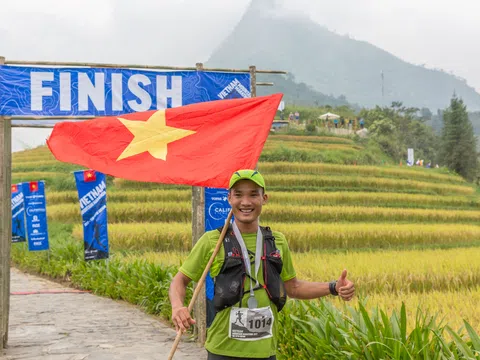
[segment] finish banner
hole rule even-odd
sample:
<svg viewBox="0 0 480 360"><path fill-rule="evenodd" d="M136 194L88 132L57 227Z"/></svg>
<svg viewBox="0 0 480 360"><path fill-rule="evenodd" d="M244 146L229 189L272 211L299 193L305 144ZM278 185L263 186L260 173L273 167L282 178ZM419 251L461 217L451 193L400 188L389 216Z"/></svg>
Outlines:
<svg viewBox="0 0 480 360"><path fill-rule="evenodd" d="M250 97L250 73L230 73L199 71L150 71L108 68L65 68L25 67L2 65L0 69L0 115L24 115L63 116L72 115L105 116L115 116L127 113L169 108L207 101Z"/></svg>
<svg viewBox="0 0 480 360"><path fill-rule="evenodd" d="M83 225L84 241L84 261L106 259L109 257L109 250L107 226L106 186L106 178L105 174L93 170L75 171L74 174L77 188Z"/></svg>
<svg viewBox="0 0 480 360"><path fill-rule="evenodd" d="M25 221L25 216L24 197L21 184L12 184L11 187L11 198L12 220L12 243L22 242L26 242Z"/></svg>
<svg viewBox="0 0 480 360"><path fill-rule="evenodd" d="M45 187L44 181L34 181L30 182L21 183L24 197L26 218L27 227L28 245L29 251L40 251L49 249L49 241L46 210Z"/></svg>

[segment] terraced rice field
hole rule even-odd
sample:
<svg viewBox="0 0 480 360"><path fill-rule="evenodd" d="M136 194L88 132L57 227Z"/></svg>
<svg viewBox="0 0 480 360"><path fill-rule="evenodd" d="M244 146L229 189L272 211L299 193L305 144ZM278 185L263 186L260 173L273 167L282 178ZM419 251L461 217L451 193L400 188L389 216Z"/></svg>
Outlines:
<svg viewBox="0 0 480 360"><path fill-rule="evenodd" d="M476 330L480 329L480 213L480 201L476 188L459 177L442 170L410 168L397 166L363 166L313 162L260 161L259 168L265 176L270 197L261 218L262 222L285 234L294 253L294 262L299 278L320 281L336 278L344 267L348 269L350 278L356 282L360 298L366 298L369 306L388 310L399 306L402 301L406 301L410 319L414 317L417 306L442 316L454 327L460 327L462 318L467 319ZM137 259L168 265L179 265L191 247L191 189L186 186L173 186L109 179L107 187L110 243L115 256L124 257L125 262ZM82 230L77 194L71 172L79 167L56 162L45 147L13 155L13 182L46 180L48 221L74 224L72 236L81 242ZM363 151L361 147L349 138L276 135L269 138L262 155L271 159L279 149L317 153L333 158L337 152L356 153Z"/></svg>

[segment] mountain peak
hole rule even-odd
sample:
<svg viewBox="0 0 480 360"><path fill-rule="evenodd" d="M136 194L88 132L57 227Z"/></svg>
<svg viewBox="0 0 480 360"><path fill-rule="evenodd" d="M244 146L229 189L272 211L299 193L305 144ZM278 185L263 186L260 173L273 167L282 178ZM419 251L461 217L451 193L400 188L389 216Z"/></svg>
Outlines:
<svg viewBox="0 0 480 360"><path fill-rule="evenodd" d="M334 33L312 20L305 14L299 15L287 0L253 0L234 30L213 53L208 61L209 66L218 67L240 67L253 64L262 69L286 70L295 76L296 81L305 83L314 90L337 97L344 96L351 102L367 107L388 105L395 101L403 102L406 106L425 107L435 110L447 107L454 89L472 111L480 109L480 95L474 89L450 74L440 71L428 69L408 63L393 55L371 44Z"/></svg>

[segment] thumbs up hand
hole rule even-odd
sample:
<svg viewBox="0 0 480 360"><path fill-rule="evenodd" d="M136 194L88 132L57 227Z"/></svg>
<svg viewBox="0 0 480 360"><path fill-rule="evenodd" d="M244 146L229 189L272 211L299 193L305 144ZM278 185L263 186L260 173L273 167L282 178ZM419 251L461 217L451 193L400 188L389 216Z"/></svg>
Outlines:
<svg viewBox="0 0 480 360"><path fill-rule="evenodd" d="M345 268L336 284L335 288L339 295L343 300L348 301L352 299L355 294L355 288L353 282L347 279L347 271Z"/></svg>

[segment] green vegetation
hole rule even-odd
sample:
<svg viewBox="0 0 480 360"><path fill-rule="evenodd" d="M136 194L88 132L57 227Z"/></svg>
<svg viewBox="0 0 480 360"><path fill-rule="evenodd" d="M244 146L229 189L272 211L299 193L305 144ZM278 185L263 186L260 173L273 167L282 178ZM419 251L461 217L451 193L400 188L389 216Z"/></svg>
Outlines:
<svg viewBox="0 0 480 360"><path fill-rule="evenodd" d="M473 126L468 117L466 107L461 99L454 97L451 101L450 107L445 111L443 116L444 124L442 131L440 158L445 165L470 181L474 179L477 174L478 164L478 157L476 149L476 145L477 141L474 134Z"/></svg>

